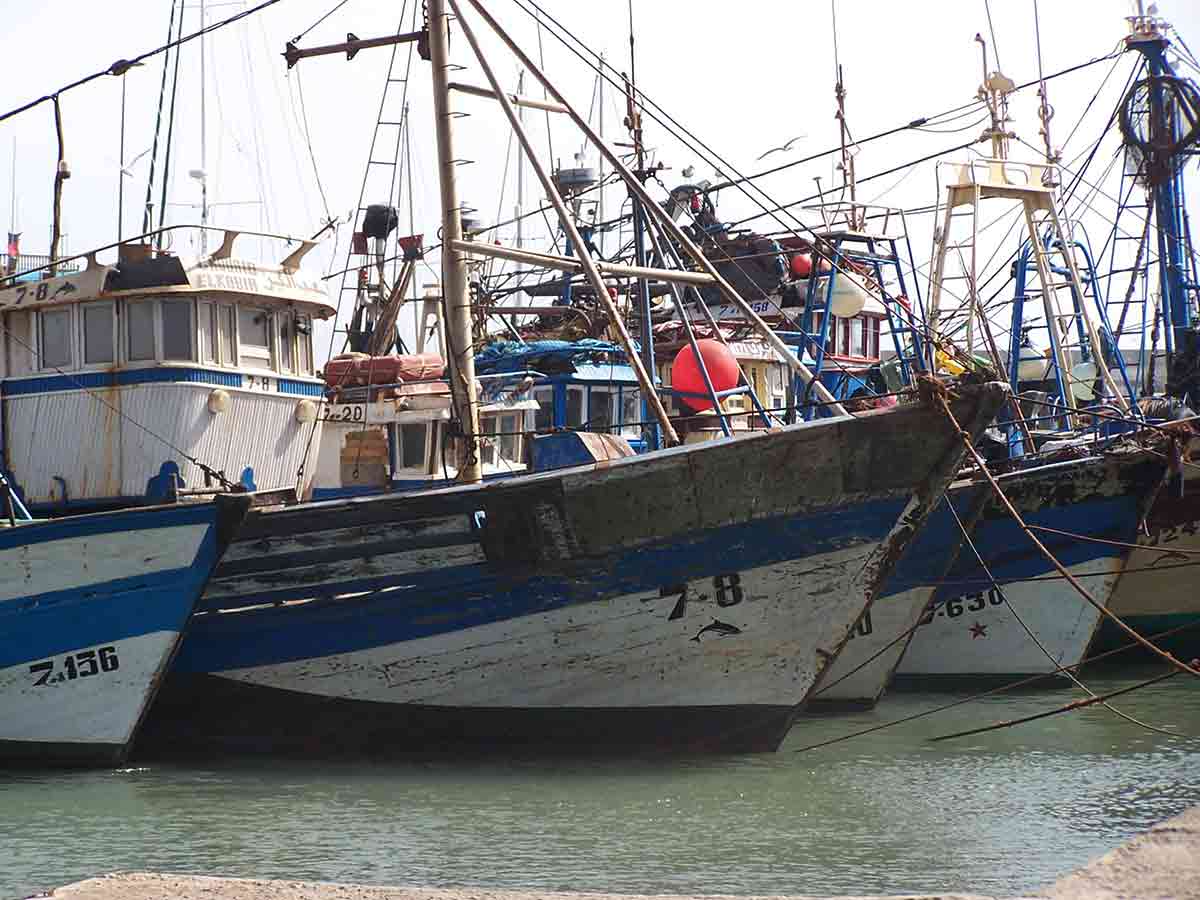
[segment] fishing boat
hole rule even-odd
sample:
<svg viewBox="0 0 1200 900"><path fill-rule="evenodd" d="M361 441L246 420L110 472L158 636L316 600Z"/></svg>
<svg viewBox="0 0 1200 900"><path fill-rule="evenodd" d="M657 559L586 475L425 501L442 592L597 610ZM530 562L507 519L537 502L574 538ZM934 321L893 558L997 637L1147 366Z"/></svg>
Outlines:
<svg viewBox="0 0 1200 900"><path fill-rule="evenodd" d="M853 642L826 674L815 696L830 703L874 703L894 670L904 679L1010 677L1053 672L1082 663L1124 568L1132 566L1130 553L1151 503L1165 510L1167 501L1161 493L1171 442L1142 426L1143 410L1136 404L1138 380L1129 376L1110 325L1098 266L1081 228L1060 209L1055 194L1064 177L1053 163L1019 163L1008 157L1007 98L1013 84L997 71L988 72L985 46L983 97L991 118L992 158L949 167L943 223L937 234L930 286L930 313L936 327L941 299L963 282L966 339L981 344L994 370L1008 373L1014 399L985 444L1001 489L1021 517L1092 597L1089 603L1036 547L984 480L974 477L956 485L857 629ZM1028 232L1013 264L1014 292L1008 354L1001 354L977 293L976 238L980 203L999 199L1023 204ZM952 548L940 561L924 558L923 546ZM1045 350L1035 345L1032 332L1045 334ZM1028 308L1040 298L1041 324Z"/></svg>
<svg viewBox="0 0 1200 900"><path fill-rule="evenodd" d="M1052 674L1083 661L1104 613L1069 585L985 484L975 484L949 494L961 518L971 506L971 492L984 492L983 506L953 565L933 594L898 666L897 677L906 680L1011 678L1037 674ZM1071 459L997 477L997 482L1024 522L1052 554L1101 607L1108 605L1140 525L1163 481L1167 465L1156 448L1118 447L1103 455Z"/></svg>
<svg viewBox="0 0 1200 900"><path fill-rule="evenodd" d="M168 502L194 491L227 489L307 491L311 477L304 465L320 436L323 383L314 373L312 323L333 313L320 282L303 274L298 266L315 241L230 229L174 226L51 264L0 284L0 393L0 466L32 512L49 515ZM238 244L256 239L266 247L284 246L286 253L276 265L233 256ZM196 245L211 237L217 248L189 256L172 248ZM86 262L76 271L53 274L76 259ZM96 260L111 251L117 259L109 264Z"/></svg>
<svg viewBox="0 0 1200 900"><path fill-rule="evenodd" d="M895 559L939 500L962 458L963 439L940 405L938 389L895 408L852 414L835 404L814 420L696 444L682 444L599 273L600 268L666 281L719 285L733 304L746 305L526 55L519 58L602 153L660 227L692 260L697 269L632 267L597 261L577 232L555 181L532 161L576 256L534 255L541 265L584 273L635 376L648 418L667 447L484 483L467 273L468 257L524 257L526 252L465 238L454 173L447 57L447 7L433 0L425 34L432 61L442 196L443 277L451 388L458 419L452 455L462 484L440 489L251 510L206 592L138 747L148 755L232 750L301 754L527 750L556 752L773 750L781 742L820 672L834 658ZM997 384L963 382L945 396L967 435L978 435L1006 397ZM455 20L493 87L483 95L499 102L527 153L528 137L454 0ZM498 23L472 1L473 10L508 44Z"/></svg>
<svg viewBox="0 0 1200 900"><path fill-rule="evenodd" d="M1196 424L1193 411L1200 406L1200 386L1196 378L1198 352L1195 305L1200 276L1186 211L1186 163L1195 157L1200 140L1196 112L1200 105L1200 87L1177 70L1168 23L1141 10L1131 20L1126 46L1141 55L1142 63L1123 99L1118 118L1126 163L1118 195L1120 202L1110 237L1109 272L1131 271L1133 280L1121 299L1112 301L1119 337L1125 327L1139 337L1133 383L1139 388L1147 417L1162 423L1175 440L1170 452L1172 480L1153 505L1112 598L1112 611L1144 637L1190 660L1200 654L1200 604L1191 573L1200 544L1195 537L1200 526L1194 456ZM1133 644L1132 638L1113 623L1105 623L1093 652L1099 654ZM1126 236L1132 228L1139 237Z"/></svg>
<svg viewBox="0 0 1200 900"><path fill-rule="evenodd" d="M1197 507L1200 485L1197 480L1174 475L1157 497L1145 520L1146 529L1136 535L1137 548L1130 553L1109 602L1110 610L1126 624L1158 646L1186 660L1195 659L1200 652L1200 605L1194 587L1194 568L1200 553L1200 511ZM1093 656L1132 644L1134 640L1111 622L1104 621L1091 650Z"/></svg>
<svg viewBox="0 0 1200 900"><path fill-rule="evenodd" d="M74 516L41 522L15 516L21 504L0 476L0 488L9 500L10 520L0 528L0 765L61 766L109 766L122 764L173 655L192 609L249 501L243 498Z"/></svg>

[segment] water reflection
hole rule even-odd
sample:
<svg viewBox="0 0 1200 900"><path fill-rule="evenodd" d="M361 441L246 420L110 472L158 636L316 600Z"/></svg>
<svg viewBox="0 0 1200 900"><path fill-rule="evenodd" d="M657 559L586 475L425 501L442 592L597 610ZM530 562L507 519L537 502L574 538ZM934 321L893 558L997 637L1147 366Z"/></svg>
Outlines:
<svg viewBox="0 0 1200 900"><path fill-rule="evenodd" d="M200 767L151 766L106 773L0 775L0 897L15 896L106 870L141 869L400 884L493 886L651 892L768 893L968 891L1012 895L1031 891L1153 823L1200 801L1200 712L1194 683L1180 677L1124 698L1117 706L1155 725L1177 728L1179 738L1149 733L1096 707L1010 729L936 744L929 737L1052 708L1076 695L1064 689L990 698L806 754L795 749L949 702L949 694L896 694L873 712L802 722L778 755L665 760L365 764L226 762ZM1087 679L1096 691L1109 690L1153 672L1099 672Z"/></svg>

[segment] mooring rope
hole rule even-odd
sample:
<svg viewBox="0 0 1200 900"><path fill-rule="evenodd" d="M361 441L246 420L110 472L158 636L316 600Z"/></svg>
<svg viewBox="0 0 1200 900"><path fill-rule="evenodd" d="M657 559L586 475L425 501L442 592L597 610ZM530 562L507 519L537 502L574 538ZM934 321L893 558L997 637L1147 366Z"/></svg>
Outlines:
<svg viewBox="0 0 1200 900"><path fill-rule="evenodd" d="M933 715L972 702L1031 685L1058 676L1069 670L1081 668L1082 662L1068 666L1060 666L1052 671L1033 675L977 693L966 696L927 710L877 724L870 727L795 749L791 752L799 753L823 748ZM1189 622L1152 634L1151 639L1160 640L1200 627L1200 620ZM1135 648L1139 644L1131 642L1090 657L1085 663L1093 664Z"/></svg>
<svg viewBox="0 0 1200 900"><path fill-rule="evenodd" d="M993 723L987 726L934 737L930 741L937 742L994 731L1080 709L1100 703L1107 705L1106 701L1115 697L1148 687L1176 676L1180 673L1181 669L1174 669L1156 677L1100 695L1074 701L1052 710L1045 711L1016 719ZM1193 671L1188 668L1181 671ZM1178 737L1177 733L1171 735ZM1200 663L1200 659L1194 662Z"/></svg>
<svg viewBox="0 0 1200 900"><path fill-rule="evenodd" d="M1004 604L1030 640L1049 661L1052 666L1059 666L1059 662L1029 626L1009 599L984 560L970 534L951 504L951 512L962 534L963 539L994 589L1000 597ZM1178 736L1178 734L1142 721L1112 706L1101 699L1071 671L1065 669L1063 674L1077 687L1117 716L1150 731L1170 736Z"/></svg>
<svg viewBox="0 0 1200 900"><path fill-rule="evenodd" d="M1107 617L1138 643L1177 669L1193 676L1200 677L1200 670L1182 662L1146 639L1094 598L1091 594L1065 566L1058 560L1032 531L1009 500L973 445L971 435L963 430L954 415L944 395L937 397L945 413L958 432L968 453L981 473L988 482L997 498L1012 518L1039 551L1079 594L1103 615Z"/></svg>

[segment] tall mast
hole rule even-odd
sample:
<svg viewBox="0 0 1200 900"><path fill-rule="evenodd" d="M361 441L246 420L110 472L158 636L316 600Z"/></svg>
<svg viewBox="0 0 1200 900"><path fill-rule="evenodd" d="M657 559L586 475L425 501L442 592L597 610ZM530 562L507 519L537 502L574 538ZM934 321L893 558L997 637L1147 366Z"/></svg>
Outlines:
<svg viewBox="0 0 1200 900"><path fill-rule="evenodd" d="M515 215L516 221L516 232L515 241L517 249L522 249L524 245L523 220L523 208L525 192L524 187L524 149L517 140L517 191ZM517 95L523 95L525 73L523 69L519 73L517 85ZM517 111L520 121L524 124L524 106L519 106Z"/></svg>
<svg viewBox="0 0 1200 900"><path fill-rule="evenodd" d="M199 2L201 35L200 40L200 81L201 85L200 106L201 161L200 174L200 181L202 198L201 209L201 226L208 226L207 180L208 174L207 168L206 115L206 96L207 92L206 71L206 40L203 30L205 26L205 0ZM202 228L200 237L201 253L206 253L207 231Z"/></svg>
<svg viewBox="0 0 1200 900"><path fill-rule="evenodd" d="M459 481L478 484L482 479L479 445L479 424L473 348L470 303L465 255L457 247L463 236L455 173L456 162L452 139L452 117L448 84L449 56L448 22L444 0L428 0L427 9L442 213L443 243L442 251L444 300L448 357L451 365L450 383L461 424L465 446L458 470Z"/></svg>
<svg viewBox="0 0 1200 900"><path fill-rule="evenodd" d="M605 57L603 52L600 57L601 72L599 76L598 91L598 130L600 137L604 139L605 127L604 109L605 99L605 79L602 74L605 64ZM605 177L605 159L600 153L598 171L598 196L597 219L601 224L606 222L604 181ZM600 255L604 257L606 229L601 229L596 237Z"/></svg>
<svg viewBox="0 0 1200 900"><path fill-rule="evenodd" d="M648 176L645 166L645 156L641 116L636 98L636 58L632 0L629 0L629 24L630 78L626 81L627 101L627 115L626 124L634 147L636 167L634 174L643 186ZM643 366L652 381L655 373L655 363L651 317L651 304L648 280L644 277L637 280L641 352ZM637 195L629 191L632 210L636 264L643 267L647 265L645 234L647 226L645 209ZM660 445L659 428L649 424L646 428L649 449L658 449ZM643 421L650 422L651 398L645 397L643 401Z"/></svg>

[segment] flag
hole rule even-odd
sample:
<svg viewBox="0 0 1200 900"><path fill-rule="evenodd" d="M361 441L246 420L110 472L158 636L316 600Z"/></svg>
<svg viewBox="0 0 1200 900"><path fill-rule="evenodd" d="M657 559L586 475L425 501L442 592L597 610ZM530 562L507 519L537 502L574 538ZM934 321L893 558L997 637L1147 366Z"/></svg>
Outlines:
<svg viewBox="0 0 1200 900"><path fill-rule="evenodd" d="M11 260L19 256L19 245L20 233L8 232L7 253Z"/></svg>

